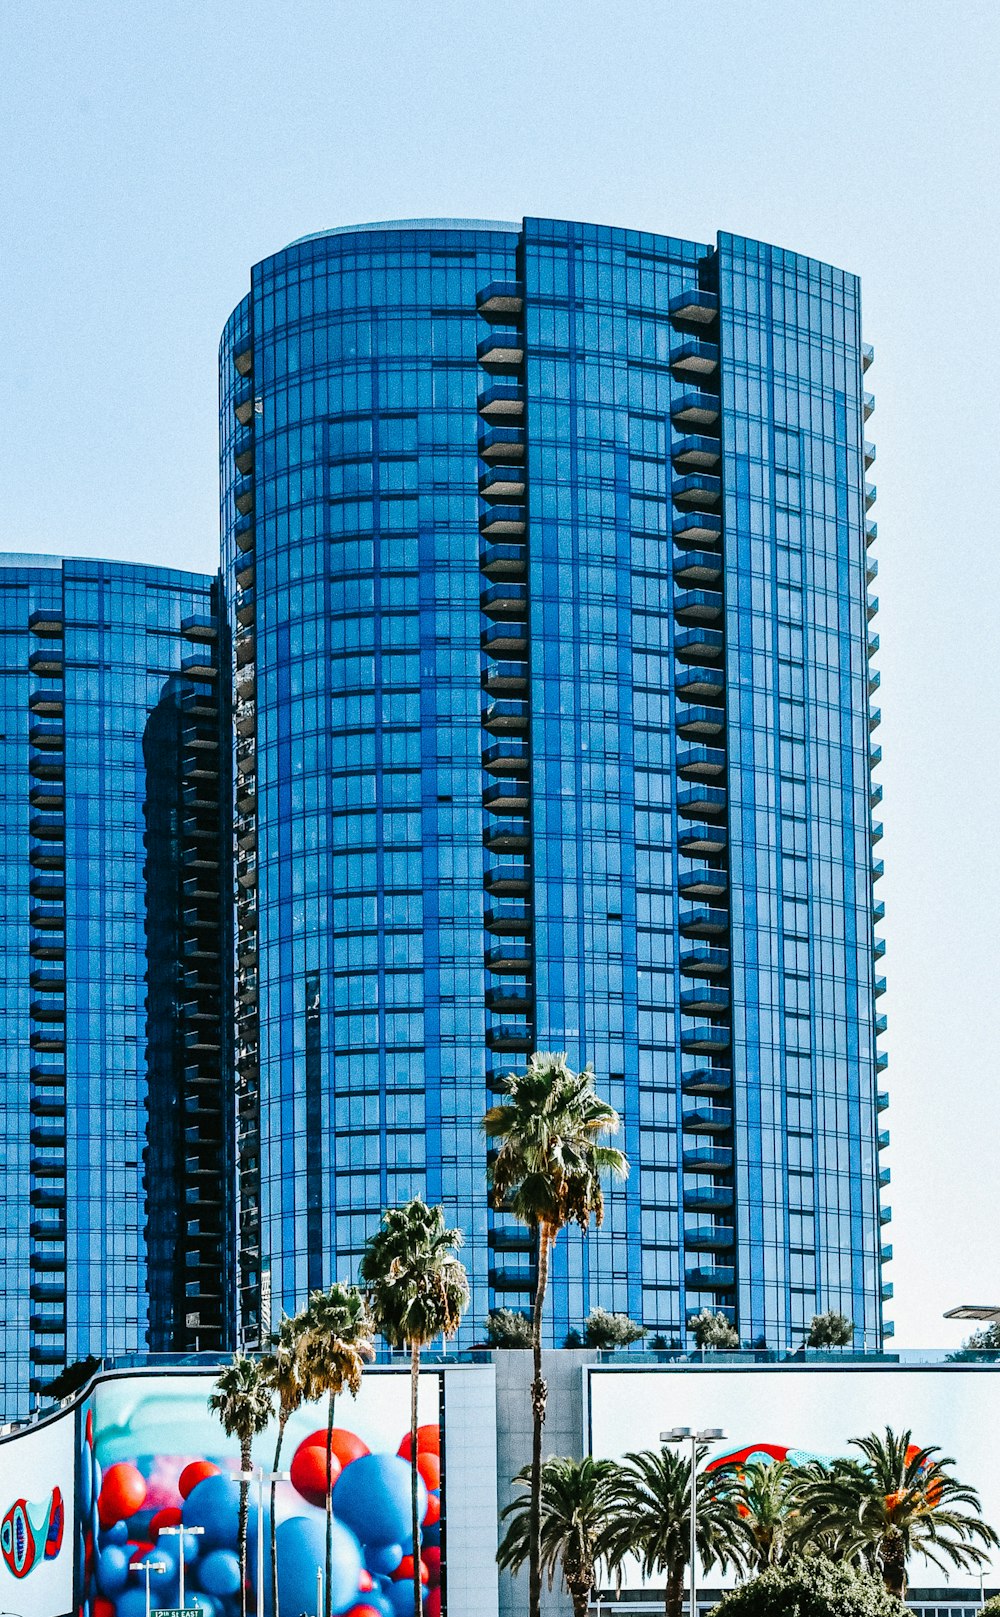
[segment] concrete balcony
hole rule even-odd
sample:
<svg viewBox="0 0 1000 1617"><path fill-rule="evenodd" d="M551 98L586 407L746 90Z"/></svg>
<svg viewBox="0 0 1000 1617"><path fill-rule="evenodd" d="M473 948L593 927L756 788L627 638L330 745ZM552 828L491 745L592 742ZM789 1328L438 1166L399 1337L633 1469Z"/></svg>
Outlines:
<svg viewBox="0 0 1000 1617"><path fill-rule="evenodd" d="M718 438L693 434L683 437L674 443L671 453L672 464L677 471L682 472L712 470L720 464L721 456L721 446Z"/></svg>
<svg viewBox="0 0 1000 1617"><path fill-rule="evenodd" d="M694 744L678 752L676 762L677 773L683 780L717 782L725 777L726 769L726 754L722 748Z"/></svg>
<svg viewBox="0 0 1000 1617"><path fill-rule="evenodd" d="M730 1049L730 1032L727 1026L717 1023L700 1023L690 1027L683 1027L680 1034L680 1043L682 1052L696 1054L723 1054Z"/></svg>
<svg viewBox="0 0 1000 1617"><path fill-rule="evenodd" d="M727 845L727 831L724 824L695 823L678 826L678 851L688 857L704 857L715 858L724 853Z"/></svg>
<svg viewBox="0 0 1000 1617"><path fill-rule="evenodd" d="M706 1065L687 1070L682 1076L682 1092L686 1095L706 1096L710 1098L727 1097L731 1094L731 1070L725 1066Z"/></svg>
<svg viewBox="0 0 1000 1617"><path fill-rule="evenodd" d="M677 709L676 728L679 736L688 740L709 740L724 736L726 721L725 709L720 706L694 706Z"/></svg>
<svg viewBox="0 0 1000 1617"><path fill-rule="evenodd" d="M723 575L723 565L721 556L718 552L690 550L676 554L673 566L673 576L676 583L683 586L711 586L719 583Z"/></svg>
<svg viewBox="0 0 1000 1617"><path fill-rule="evenodd" d="M725 898L728 890L728 875L724 869L706 865L697 865L691 868L680 870L678 874L678 892L683 899L702 900L717 903Z"/></svg>

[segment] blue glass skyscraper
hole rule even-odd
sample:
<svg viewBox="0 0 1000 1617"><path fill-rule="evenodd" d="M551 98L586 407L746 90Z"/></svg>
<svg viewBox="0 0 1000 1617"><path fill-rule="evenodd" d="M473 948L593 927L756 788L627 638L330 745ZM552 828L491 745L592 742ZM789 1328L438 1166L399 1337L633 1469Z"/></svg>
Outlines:
<svg viewBox="0 0 1000 1617"><path fill-rule="evenodd" d="M37 556L0 557L0 790L3 794L2 1051L4 1263L0 1276L4 1416L20 1415L63 1368L85 1357L224 1346L232 1332L230 1146L226 1046L229 936L219 877L225 867L221 803L228 798L228 748L219 749L220 719L228 713L228 682L220 682L218 581L162 568Z"/></svg>
<svg viewBox="0 0 1000 1617"><path fill-rule="evenodd" d="M820 1308L842 1308L867 1346L881 1345L880 1215L877 959L871 729L872 499L858 280L822 263L721 233L714 244L531 218L519 224L420 221L335 231L304 239L258 265L221 345L223 567L234 678L235 935L241 1330L250 1341L313 1286L352 1272L382 1206L418 1192L439 1201L468 1235L473 1340L492 1306L529 1303L535 1257L522 1229L487 1205L481 1118L503 1073L539 1048L594 1062L602 1090L621 1111L632 1176L611 1194L603 1231L556 1248L552 1331L557 1341L596 1304L629 1312L674 1341L703 1306L728 1312L744 1340L791 1343Z"/></svg>

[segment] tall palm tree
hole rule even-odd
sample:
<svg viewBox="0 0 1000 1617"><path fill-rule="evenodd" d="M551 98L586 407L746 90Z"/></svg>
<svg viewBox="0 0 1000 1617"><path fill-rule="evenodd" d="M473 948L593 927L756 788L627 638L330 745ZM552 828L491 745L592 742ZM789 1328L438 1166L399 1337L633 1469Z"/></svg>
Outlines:
<svg viewBox="0 0 1000 1617"><path fill-rule="evenodd" d="M375 1326L393 1349L410 1349L411 1367L410 1429L411 1447L411 1516L414 1575L414 1617L421 1617L422 1591L420 1576L420 1527L418 1505L418 1394L421 1351L439 1335L448 1337L456 1333L469 1300L468 1277L454 1250L462 1244L461 1230L446 1228L443 1209L414 1198L403 1206L383 1211L380 1229L368 1240L360 1265L360 1276L366 1286Z"/></svg>
<svg viewBox="0 0 1000 1617"><path fill-rule="evenodd" d="M800 1519L796 1507L802 1480L802 1469L787 1462L767 1462L710 1467L709 1473L717 1492L734 1513L733 1526L739 1561L744 1569L754 1575L780 1564L797 1539L796 1529Z"/></svg>
<svg viewBox="0 0 1000 1617"><path fill-rule="evenodd" d="M533 1378L531 1390L533 1430L529 1540L529 1617L540 1617L541 1587L540 1532L542 1445L547 1389L542 1373L541 1330L551 1248L560 1230L573 1221L586 1230L592 1214L599 1225L603 1216L602 1172L625 1178L629 1167L625 1154L600 1142L621 1127L618 1115L595 1091L593 1070L589 1065L577 1074L568 1067L565 1054L534 1053L523 1075L510 1075L502 1081L507 1100L487 1110L482 1125L487 1140L500 1142L488 1172L495 1206L504 1207L528 1227L537 1240L537 1271L532 1322Z"/></svg>
<svg viewBox="0 0 1000 1617"><path fill-rule="evenodd" d="M665 1617L680 1617L685 1573L690 1557L690 1459L666 1445L660 1449L628 1454L618 1467L610 1488L609 1509L610 1518L605 1551L610 1565L619 1573L624 1560L632 1554L640 1561L644 1577L665 1576ZM734 1526L735 1513L711 1470L698 1472L697 1539L699 1558L705 1566L741 1564L739 1536ZM707 1449L699 1448L696 1462L700 1466Z"/></svg>
<svg viewBox="0 0 1000 1617"><path fill-rule="evenodd" d="M851 1440L863 1459L836 1461L824 1471L817 1468L799 1498L805 1531L812 1521L820 1531L832 1535L842 1557L861 1557L872 1570L880 1573L888 1591L903 1601L907 1593L907 1561L912 1553L920 1553L940 1570L976 1568L988 1559L987 1549L1000 1543L994 1529L982 1519L979 1496L974 1488L959 1481L945 1469L955 1463L934 1447L919 1448L912 1443L910 1430L897 1434L887 1426L884 1436L874 1434Z"/></svg>
<svg viewBox="0 0 1000 1617"><path fill-rule="evenodd" d="M237 1351L230 1363L220 1371L208 1400L209 1411L218 1416L227 1435L238 1439L240 1448L241 1470L245 1475L252 1470L252 1440L267 1427L273 1413L272 1390L260 1361ZM245 1476L240 1485L239 1522L239 1545L242 1609L245 1617L246 1609L248 1496L249 1484ZM258 1567L258 1578L264 1574Z"/></svg>
<svg viewBox="0 0 1000 1617"><path fill-rule="evenodd" d="M374 1358L373 1329L365 1298L357 1288L336 1281L328 1289L312 1291L305 1309L301 1354L306 1399L312 1400L326 1395L328 1400L326 1488L325 1615L332 1617L332 1451L335 1399L346 1388L355 1398L360 1388L364 1364Z"/></svg>
<svg viewBox="0 0 1000 1617"><path fill-rule="evenodd" d="M304 1346L308 1322L305 1312L301 1311L293 1317L283 1316L276 1334L272 1337L270 1348L261 1361L265 1379L277 1403L277 1432L272 1472L278 1473L285 1430L289 1419L301 1407L307 1392L307 1374L304 1362ZM270 1536L272 1613L278 1612L275 1500L276 1496L276 1483L273 1476L270 1487ZM260 1568L257 1576L264 1576Z"/></svg>
<svg viewBox="0 0 1000 1617"><path fill-rule="evenodd" d="M557 1569L561 1571L572 1601L574 1617L585 1617L595 1583L597 1563L604 1558L609 1519L610 1485L617 1469L613 1462L551 1457L543 1462L541 1477L541 1564L551 1590ZM518 1571L530 1557L531 1527L530 1494L531 1466L522 1469L513 1481L530 1496L514 1499L501 1513L510 1522L496 1555L500 1570Z"/></svg>

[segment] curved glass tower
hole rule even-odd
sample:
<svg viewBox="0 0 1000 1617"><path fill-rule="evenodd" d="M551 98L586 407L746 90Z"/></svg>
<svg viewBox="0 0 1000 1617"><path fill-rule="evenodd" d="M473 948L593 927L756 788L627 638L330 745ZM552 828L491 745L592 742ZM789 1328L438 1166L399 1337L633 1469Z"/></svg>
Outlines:
<svg viewBox="0 0 1000 1617"><path fill-rule="evenodd" d="M552 1329L557 1342L596 1305L625 1310L677 1343L702 1306L727 1310L745 1341L794 1342L814 1311L834 1306L854 1318L858 1344L881 1345L877 996L870 729L871 503L858 282L850 274L725 233L713 244L530 218L519 224L412 221L307 237L258 265L221 342L223 568L233 649L241 1320L248 1341L317 1285L351 1273L382 1207L419 1191L466 1229L474 1300L466 1340L480 1336L489 1307L530 1302L534 1256L522 1230L487 1205L479 1120L500 1076L538 1047L594 1062L602 1090L622 1112L631 1179L611 1194L603 1231L556 1248Z"/></svg>
<svg viewBox="0 0 1000 1617"><path fill-rule="evenodd" d="M220 889L221 802L228 798L228 748L220 761L218 581L168 569L97 561L0 556L0 790L3 800L3 909L0 924L4 987L0 1035L5 1148L0 1169L6 1235L1 1316L4 1417L20 1416L63 1368L86 1357L224 1347L232 1333L230 1158L225 1066L228 930Z"/></svg>

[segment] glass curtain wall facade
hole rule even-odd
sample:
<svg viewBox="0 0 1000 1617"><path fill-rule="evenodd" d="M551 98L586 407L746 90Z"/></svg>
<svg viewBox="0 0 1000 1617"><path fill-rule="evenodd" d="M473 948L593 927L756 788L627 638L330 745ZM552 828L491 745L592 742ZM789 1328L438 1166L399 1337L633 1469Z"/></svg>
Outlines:
<svg viewBox="0 0 1000 1617"><path fill-rule="evenodd" d="M596 1305L626 1310L673 1342L703 1306L728 1312L745 1340L784 1346L824 1307L843 1309L868 1347L881 1345L877 1034L870 764L870 501L858 281L837 269L722 234L714 245L533 218L520 225L444 221L365 227L309 237L258 265L221 345L222 536L235 700L236 987L241 1329L250 1341L314 1286L351 1273L383 1206L420 1192L465 1230L474 1298L465 1339L481 1337L489 1307L529 1305L535 1257L523 1231L487 1204L480 1118L504 1073L538 1047L595 1063L601 1087L622 1113L632 1176L611 1192L603 1231L556 1247L551 1332L556 1343Z"/></svg>
<svg viewBox="0 0 1000 1617"><path fill-rule="evenodd" d="M89 1355L224 1347L231 1334L229 1139L224 1078L229 945L220 885L221 803L228 798L228 748L220 749L219 634L218 584L210 578L151 567L9 555L0 560L3 840L2 956L5 991L2 1009L3 1199L6 1232L2 1306L4 1414L16 1417L65 1366Z"/></svg>

